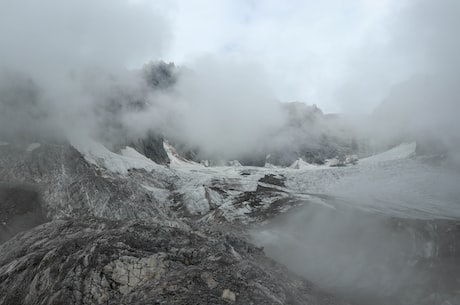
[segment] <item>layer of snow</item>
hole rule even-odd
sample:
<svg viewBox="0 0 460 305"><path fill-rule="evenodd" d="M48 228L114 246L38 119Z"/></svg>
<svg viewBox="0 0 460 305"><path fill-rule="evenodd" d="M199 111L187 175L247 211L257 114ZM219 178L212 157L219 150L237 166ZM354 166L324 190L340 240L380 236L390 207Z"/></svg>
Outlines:
<svg viewBox="0 0 460 305"><path fill-rule="evenodd" d="M229 167L230 166L240 167L243 165L237 160L232 160L228 162Z"/></svg>
<svg viewBox="0 0 460 305"><path fill-rule="evenodd" d="M132 160L137 160L141 162L144 162L144 164L149 164L153 163L156 164L155 162L145 156L134 149L134 148L128 146L126 147L120 151L122 156L129 158Z"/></svg>
<svg viewBox="0 0 460 305"><path fill-rule="evenodd" d="M359 163L362 164L374 162L379 162L397 160L409 158L415 155L416 147L416 141L411 143L403 143L385 152L366 158L360 160Z"/></svg>
<svg viewBox="0 0 460 305"><path fill-rule="evenodd" d="M83 144L76 142L72 143L89 162L115 173L126 174L129 169L145 169L149 174L137 176L141 185L161 202L168 204L172 203L171 198L178 198L173 204L181 203L188 213L195 215L203 215L203 219L207 217L223 217L229 220L249 221L256 213L270 207L276 201L282 199L291 202L307 202L311 204L319 204L332 208L345 205L405 217L431 217L460 216L460 208L457 203L460 195L455 189L456 177L453 173L449 179L440 183L439 177L445 175L443 171L420 165L418 160L409 157L415 154L416 143L402 144L388 151L362 160L356 166L338 167L330 167L326 165L313 165L299 159L290 168L230 166L207 167L180 157L171 145L164 143L164 147L171 161L170 168L158 165L131 147L127 147L118 154L112 152L99 143L87 141ZM285 187L258 181L266 175L273 175L279 178L286 177ZM273 190L255 194L260 200L256 205L252 204L250 197L246 199L243 193L256 191L259 186ZM165 181L162 186L154 181Z"/></svg>
<svg viewBox="0 0 460 305"><path fill-rule="evenodd" d="M42 145L39 143L31 143L31 145L30 143L26 149L26 151L31 152L40 147Z"/></svg>
<svg viewBox="0 0 460 305"><path fill-rule="evenodd" d="M127 174L130 169L142 169L149 172L162 167L139 153L129 146L122 150L122 155L112 152L101 144L92 140L86 139L84 140L72 140L71 145L80 152L89 163L105 168L111 172L121 174Z"/></svg>
<svg viewBox="0 0 460 305"><path fill-rule="evenodd" d="M382 163L374 166L362 166L360 171L347 175L329 187L327 191L334 196L339 202L356 207L360 207L366 210L381 212L409 218L460 218L460 205L458 204L460 196L460 190L458 183L460 176L456 170L440 166L432 166L428 164L424 164L417 160L406 159Z"/></svg>
<svg viewBox="0 0 460 305"><path fill-rule="evenodd" d="M151 193L151 195L155 198L160 202L166 202L169 200L170 192L168 189L162 188L144 184L141 184L142 187Z"/></svg>
<svg viewBox="0 0 460 305"><path fill-rule="evenodd" d="M337 167L340 163L339 159L335 158L331 158L333 159L329 159L325 160L325 165L328 167Z"/></svg>
<svg viewBox="0 0 460 305"><path fill-rule="evenodd" d="M202 215L210 211L210 207L208 201L206 197L206 192L204 186L198 186L200 187L191 188L187 190L188 191L183 193L183 199L189 212L194 215Z"/></svg>
<svg viewBox="0 0 460 305"><path fill-rule="evenodd" d="M320 166L311 164L305 161L301 158L299 158L290 165L289 168L294 169L316 169L321 168Z"/></svg>
<svg viewBox="0 0 460 305"><path fill-rule="evenodd" d="M170 167L176 168L179 167L204 167L204 165L188 160L180 156L172 145L171 146L168 142L164 141L163 146L167 154L170 161Z"/></svg>
<svg viewBox="0 0 460 305"><path fill-rule="evenodd" d="M318 203L322 202L337 206L350 206L361 209L406 218L460 218L460 205L458 204L460 196L460 187L458 189L459 173L454 169L426 164L414 158L416 143L404 143L387 151L359 161L355 166L329 168L314 171L310 170L285 171L287 189L298 196L302 193L310 194Z"/></svg>

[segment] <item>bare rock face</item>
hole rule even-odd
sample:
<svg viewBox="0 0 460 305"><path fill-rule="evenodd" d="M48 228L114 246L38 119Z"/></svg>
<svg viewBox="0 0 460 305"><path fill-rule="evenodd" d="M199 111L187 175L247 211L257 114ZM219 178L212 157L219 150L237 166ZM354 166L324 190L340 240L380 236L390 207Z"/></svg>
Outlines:
<svg viewBox="0 0 460 305"><path fill-rule="evenodd" d="M30 152L21 145L10 145L0 146L0 183L31 187L41 195L43 212L51 219L66 217L82 217L93 216L117 220L122 219L129 219L148 218L176 222L175 216L170 213L165 202L161 202L156 198L138 182L134 171L124 178L91 164L72 146L64 144L44 144ZM149 178L154 186L164 189L168 188L172 176L163 176L163 172Z"/></svg>
<svg viewBox="0 0 460 305"><path fill-rule="evenodd" d="M130 146L131 146L144 155L148 158L159 164L169 164L170 161L166 152L163 146L163 137L159 136L152 132L151 131L148 135L143 138L133 141Z"/></svg>
<svg viewBox="0 0 460 305"><path fill-rule="evenodd" d="M0 304L219 304L346 304L322 292L309 282L296 276L266 257L261 250L232 233L223 233L215 230L191 231L138 221L126 222L90 218L81 220L69 219L52 221L27 232L19 234L0 246Z"/></svg>

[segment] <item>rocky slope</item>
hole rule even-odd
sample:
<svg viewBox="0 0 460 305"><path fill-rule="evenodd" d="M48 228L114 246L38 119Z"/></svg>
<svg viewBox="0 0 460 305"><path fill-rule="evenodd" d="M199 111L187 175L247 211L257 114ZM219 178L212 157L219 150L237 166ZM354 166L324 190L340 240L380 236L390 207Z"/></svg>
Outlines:
<svg viewBox="0 0 460 305"><path fill-rule="evenodd" d="M346 304L320 291L310 283L294 275L265 256L262 251L231 233L222 233L218 231L192 231L139 221L117 222L100 219L90 219L80 220L71 219L53 221L28 232L20 234L0 247L0 304L230 304Z"/></svg>
<svg viewBox="0 0 460 305"><path fill-rule="evenodd" d="M458 292L460 257L458 241L460 212L455 184L456 173L420 161L415 157L416 144L405 144L387 152L345 167L315 166L302 161L294 168L228 166L208 167L183 158L167 143L163 148L170 162L167 166L158 164L129 146L116 153L95 142L74 140L71 145L64 143L1 143L0 148L0 194L2 213L0 256L0 304L332 304L344 304L343 298L355 304L458 304ZM293 273L265 256L265 252L297 273ZM442 185L438 177L449 177ZM322 291L333 292L335 297Z"/></svg>
<svg viewBox="0 0 460 305"><path fill-rule="evenodd" d="M0 175L2 184L2 243L0 247L0 304L270 304L345 304L345 302L323 292L313 284L297 276L265 256L262 250L249 243L245 230L230 223L249 223L267 218L254 212L268 207L271 199L262 206L256 197L272 196L280 190L259 190L258 182L277 185L282 181L259 173L252 178L250 172L218 173L192 162L187 170L173 154L171 167L160 166L132 149L127 149L118 154L111 152L98 143L84 144L5 144L0 146ZM253 204L253 216L244 213ZM247 178L248 182L242 183L237 177ZM197 194L193 192L196 184L200 184ZM231 212L242 217L238 220ZM29 228L47 222L33 229ZM253 197L250 202L245 197Z"/></svg>

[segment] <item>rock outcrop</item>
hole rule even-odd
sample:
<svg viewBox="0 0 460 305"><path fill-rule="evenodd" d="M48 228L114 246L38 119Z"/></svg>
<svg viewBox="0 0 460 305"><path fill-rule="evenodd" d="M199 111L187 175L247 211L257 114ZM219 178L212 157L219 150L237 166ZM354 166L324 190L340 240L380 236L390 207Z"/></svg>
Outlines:
<svg viewBox="0 0 460 305"><path fill-rule="evenodd" d="M16 236L0 246L0 304L163 304L347 304L322 292L309 282L298 277L266 257L262 251L231 232L224 233L218 230L185 230L158 224L139 221L118 222L92 218L78 220L70 219L53 221Z"/></svg>

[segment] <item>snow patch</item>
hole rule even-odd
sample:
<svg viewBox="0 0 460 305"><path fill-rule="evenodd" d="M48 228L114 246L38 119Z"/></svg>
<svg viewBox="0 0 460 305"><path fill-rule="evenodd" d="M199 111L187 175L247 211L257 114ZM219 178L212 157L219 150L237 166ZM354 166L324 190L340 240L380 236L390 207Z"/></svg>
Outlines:
<svg viewBox="0 0 460 305"><path fill-rule="evenodd" d="M170 167L204 167L204 165L188 160L180 156L172 145L170 145L167 141L163 141L163 146L167 154L170 161Z"/></svg>
<svg viewBox="0 0 460 305"><path fill-rule="evenodd" d="M311 164L305 161L301 158L299 158L290 165L289 168L294 169L318 169L319 167L319 166Z"/></svg>
<svg viewBox="0 0 460 305"><path fill-rule="evenodd" d="M152 163L158 165L158 164L153 161L137 151L133 148L128 146L123 149L121 149L121 155L128 158L133 159L135 159L145 163Z"/></svg>
<svg viewBox="0 0 460 305"><path fill-rule="evenodd" d="M148 172L162 167L139 153L134 149L130 147L127 147L121 151L122 155L114 153L101 144L92 140L84 140L86 141L76 140L72 140L70 144L83 155L86 161L97 166L103 167L111 172L121 174L127 174L130 169L143 169Z"/></svg>
<svg viewBox="0 0 460 305"><path fill-rule="evenodd" d="M390 161L404 159L409 158L415 155L416 147L416 141L411 143L403 143L389 150L379 154L366 158L360 160L359 163L361 164L366 163L377 162Z"/></svg>
<svg viewBox="0 0 460 305"><path fill-rule="evenodd" d="M183 199L188 211L193 215L203 215L210 211L208 200L206 199L206 195L205 188L202 186L193 189L189 189L188 192L183 193Z"/></svg>
<svg viewBox="0 0 460 305"><path fill-rule="evenodd" d="M145 190L149 191L152 196L160 202L168 202L168 201L170 194L169 190L162 188L155 187L150 185L142 184L141 185Z"/></svg>
<svg viewBox="0 0 460 305"><path fill-rule="evenodd" d="M228 166L238 167L242 167L242 164L237 160L230 160L232 161L228 161Z"/></svg>
<svg viewBox="0 0 460 305"><path fill-rule="evenodd" d="M40 147L42 145L39 143L31 143L31 145L30 143L26 149L27 152L31 152Z"/></svg>

